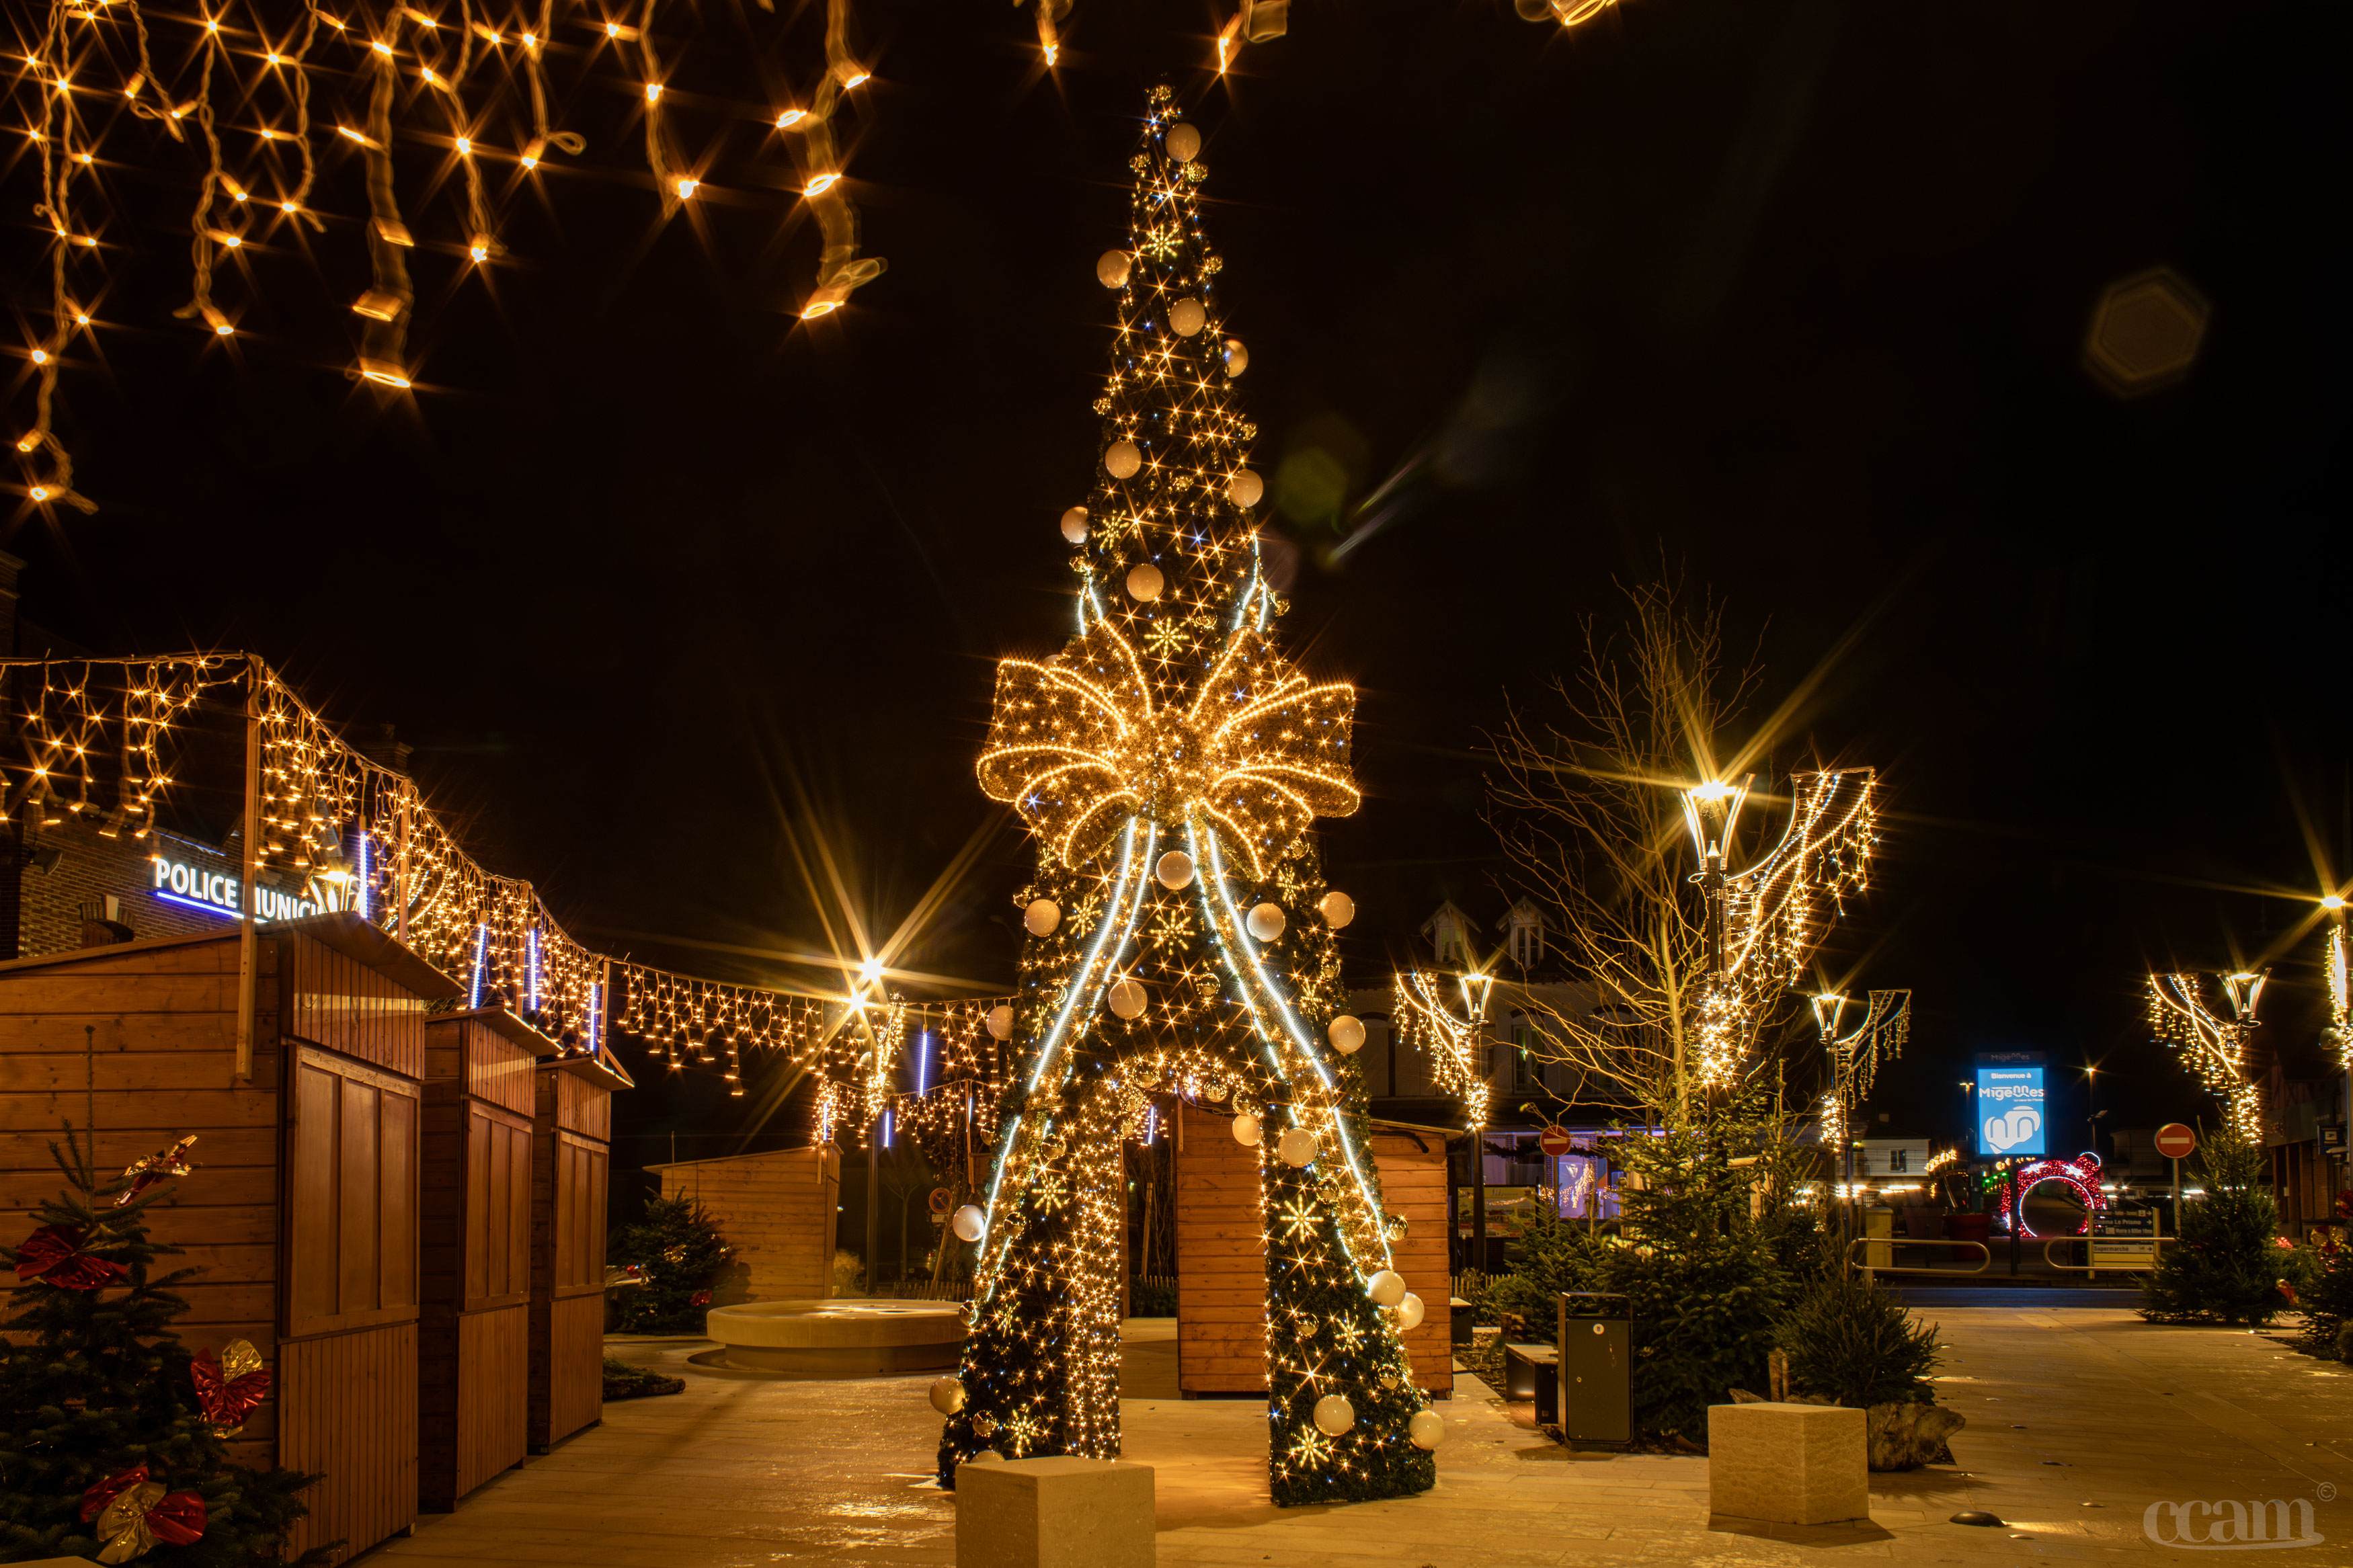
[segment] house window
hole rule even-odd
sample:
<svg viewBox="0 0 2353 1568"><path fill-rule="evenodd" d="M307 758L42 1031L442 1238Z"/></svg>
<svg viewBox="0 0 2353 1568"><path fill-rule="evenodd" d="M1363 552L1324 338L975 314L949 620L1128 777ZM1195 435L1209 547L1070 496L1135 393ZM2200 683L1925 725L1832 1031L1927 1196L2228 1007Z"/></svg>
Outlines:
<svg viewBox="0 0 2353 1568"><path fill-rule="evenodd" d="M1460 964L1464 962L1464 942L1461 927L1447 921L1437 928L1437 946L1440 963Z"/></svg>
<svg viewBox="0 0 2353 1568"><path fill-rule="evenodd" d="M1542 926L1535 921L1516 921L1510 928L1510 954L1514 963L1525 968L1533 967L1543 956Z"/></svg>
<svg viewBox="0 0 2353 1568"><path fill-rule="evenodd" d="M1535 1053L1536 1043L1535 1032L1528 1025L1514 1025L1512 1028L1514 1085L1514 1089L1534 1089L1542 1087L1541 1063Z"/></svg>
<svg viewBox="0 0 2353 1568"><path fill-rule="evenodd" d="M1908 1173L1908 1149L1894 1149L1888 1152L1887 1169L1892 1173Z"/></svg>

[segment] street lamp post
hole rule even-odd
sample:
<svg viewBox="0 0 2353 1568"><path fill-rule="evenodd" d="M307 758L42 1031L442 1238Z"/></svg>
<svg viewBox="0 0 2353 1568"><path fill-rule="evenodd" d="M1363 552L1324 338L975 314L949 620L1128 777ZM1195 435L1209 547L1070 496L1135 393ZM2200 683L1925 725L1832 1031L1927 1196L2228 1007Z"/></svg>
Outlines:
<svg viewBox="0 0 2353 1568"><path fill-rule="evenodd" d="M1683 801L1699 868L1690 879L1700 887L1705 902L1704 972L1712 976L1721 973L1725 966L1726 898L1730 879L1727 865L1729 847L1740 811L1754 778L1753 773L1736 785L1715 780L1686 789Z"/></svg>
<svg viewBox="0 0 2353 1568"><path fill-rule="evenodd" d="M1751 1031L1779 993L1799 985L1807 959L1831 921L1821 905L1837 906L1843 894L1863 889L1875 836L1873 803L1876 774L1868 767L1793 774L1788 824L1778 844L1736 871L1729 865L1732 844L1755 774L1734 784L1715 779L1683 789L1682 801L1698 868L1692 877L1704 897L1703 956L1691 994L1690 1027L1677 1031L1678 1099L1683 1100L1687 1070L1681 1042L1687 1037L1697 1045L1697 1085L1704 1092L1727 1089L1738 1081Z"/></svg>
<svg viewBox="0 0 2353 1568"><path fill-rule="evenodd" d="M1881 1060L1898 1058L1908 1036L1909 990L1873 990L1868 994L1865 1015L1855 1029L1842 1036L1838 1032L1851 998L1836 993L1820 993L1810 998L1816 1024L1829 1061L1831 1087L1821 1106L1825 1130L1835 1124L1841 1152L1840 1167L1850 1203L1854 1195L1851 1114L1870 1092Z"/></svg>

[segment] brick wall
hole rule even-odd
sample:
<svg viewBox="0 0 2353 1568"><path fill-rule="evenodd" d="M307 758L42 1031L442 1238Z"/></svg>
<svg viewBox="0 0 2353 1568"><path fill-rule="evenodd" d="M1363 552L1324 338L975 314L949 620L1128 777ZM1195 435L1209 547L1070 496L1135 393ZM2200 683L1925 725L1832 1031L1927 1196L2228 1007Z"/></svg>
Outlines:
<svg viewBox="0 0 2353 1568"><path fill-rule="evenodd" d="M158 829L144 839L103 837L93 825L69 822L51 828L34 827L21 881L20 953L12 956L35 956L82 948L80 905L100 905L109 894L120 898L120 920L139 937L218 934L236 926L233 916L209 913L153 896L153 856L159 852L195 866L234 876L237 871L234 855ZM51 850L58 852L56 864L45 873L37 868Z"/></svg>

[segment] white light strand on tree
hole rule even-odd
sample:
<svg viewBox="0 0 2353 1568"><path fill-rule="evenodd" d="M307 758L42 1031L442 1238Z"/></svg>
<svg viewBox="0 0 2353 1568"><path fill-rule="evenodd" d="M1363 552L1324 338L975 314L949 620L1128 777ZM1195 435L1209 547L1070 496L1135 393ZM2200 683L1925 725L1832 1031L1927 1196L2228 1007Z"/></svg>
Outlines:
<svg viewBox="0 0 2353 1568"><path fill-rule="evenodd" d="M979 1454L1117 1456L1117 1218L1125 1191L1119 1141L1155 1097L1227 1101L1236 1139L1256 1149L1265 1262L1270 1483L1279 1504L1404 1494L1430 1486L1437 1432L1405 1358L1377 1177L1362 1143L1362 1071L1327 1037L1341 1014L1335 931L1354 907L1324 885L1311 826L1359 804L1348 766L1353 690L1294 669L1271 630L1283 607L1265 584L1251 512L1264 492L1245 455L1256 434L1231 391L1248 356L1225 330L1214 285L1221 266L1198 221L1201 135L1155 89L1131 194L1128 247L1101 257L1095 271L1119 302L1094 489L1060 521L1074 554L1075 632L1058 655L1001 662L993 726L976 768L983 789L1019 813L1039 846L1036 879L1016 897L1027 934L1006 1043L1013 1055L986 1194L970 1330L955 1379L944 1380L941 1480ZM1343 1389L1348 1422L1324 1407Z"/></svg>

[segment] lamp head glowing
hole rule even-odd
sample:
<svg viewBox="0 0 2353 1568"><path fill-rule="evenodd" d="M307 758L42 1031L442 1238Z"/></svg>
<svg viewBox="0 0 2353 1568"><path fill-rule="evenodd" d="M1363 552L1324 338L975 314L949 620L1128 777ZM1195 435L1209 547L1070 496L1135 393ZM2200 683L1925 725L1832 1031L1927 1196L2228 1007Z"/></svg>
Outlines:
<svg viewBox="0 0 2353 1568"><path fill-rule="evenodd" d="M881 958L869 958L860 964L859 973L861 982L869 986L878 984L882 977L884 966Z"/></svg>
<svg viewBox="0 0 2353 1568"><path fill-rule="evenodd" d="M1848 999L1841 994L1824 993L1811 997L1810 1002L1820 1033L1827 1043L1835 1035Z"/></svg>
<svg viewBox="0 0 2353 1568"><path fill-rule="evenodd" d="M2342 895L2333 893L2323 897L2320 902L2323 909L2333 911L2344 910L2346 900Z"/></svg>
<svg viewBox="0 0 2353 1568"><path fill-rule="evenodd" d="M1749 786L1749 778L1736 784L1713 779L1685 789L1683 796L1686 819L1696 855L1704 864L1725 858L1737 817Z"/></svg>

